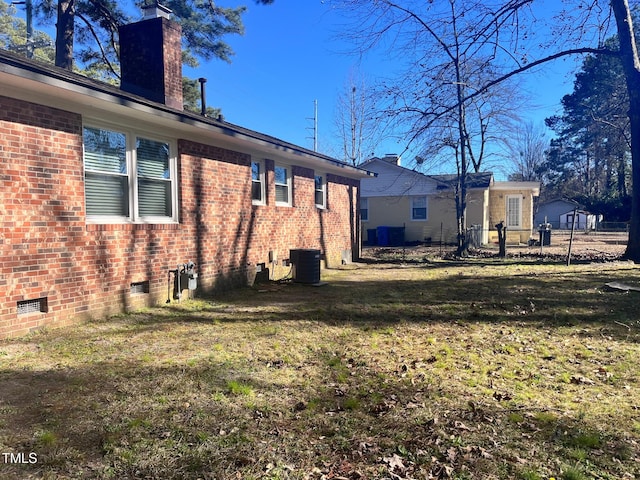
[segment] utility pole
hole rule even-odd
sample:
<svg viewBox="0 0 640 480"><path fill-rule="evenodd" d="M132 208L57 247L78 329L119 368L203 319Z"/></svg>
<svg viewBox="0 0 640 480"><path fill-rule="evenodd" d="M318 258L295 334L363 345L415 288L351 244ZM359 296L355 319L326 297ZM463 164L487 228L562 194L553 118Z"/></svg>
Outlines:
<svg viewBox="0 0 640 480"><path fill-rule="evenodd" d="M12 5L25 5L26 15L26 54L27 58L33 58L33 43L32 39L33 35L32 19L33 13L32 0L27 0L25 1L20 1L12 2Z"/></svg>
<svg viewBox="0 0 640 480"><path fill-rule="evenodd" d="M12 2L12 5L25 5L26 17L26 42L24 47L20 46L14 50L20 51L24 48L27 58L33 58L34 49L49 46L51 42L45 41L34 42L33 37L33 9L32 0L27 0L23 1L18 1Z"/></svg>
<svg viewBox="0 0 640 480"><path fill-rule="evenodd" d="M317 98L314 102L314 118L307 117L307 120L313 120L313 127L307 128L307 130L313 130L313 137L306 137L313 139L313 148L314 152L317 152L318 132L318 103Z"/></svg>

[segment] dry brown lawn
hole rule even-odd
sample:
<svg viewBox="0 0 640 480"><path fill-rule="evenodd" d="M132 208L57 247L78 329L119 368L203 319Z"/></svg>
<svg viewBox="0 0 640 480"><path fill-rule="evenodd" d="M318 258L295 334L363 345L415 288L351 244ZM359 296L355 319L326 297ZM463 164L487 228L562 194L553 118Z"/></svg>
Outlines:
<svg viewBox="0 0 640 480"><path fill-rule="evenodd" d="M433 479L620 479L640 477L639 292L622 292L604 287L610 280L640 286L640 273L633 263L593 258L587 249L569 267L552 256L542 258L522 249L501 260L486 251L466 260L444 260L421 246L414 249L374 249L368 261L323 272L323 288L287 283L263 285L195 300L0 342L0 478L94 479Z"/></svg>

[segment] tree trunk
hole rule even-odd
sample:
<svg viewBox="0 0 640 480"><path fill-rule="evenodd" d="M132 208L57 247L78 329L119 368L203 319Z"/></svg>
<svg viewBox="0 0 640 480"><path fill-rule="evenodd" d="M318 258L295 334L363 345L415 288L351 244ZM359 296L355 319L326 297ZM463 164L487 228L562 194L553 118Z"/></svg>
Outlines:
<svg viewBox="0 0 640 480"><path fill-rule="evenodd" d="M459 203L457 211L458 237L457 256L467 256L468 252L468 246L466 240L466 219L467 197L467 174L468 168L467 161L467 139L465 134L466 116L466 106L464 102L464 92L462 84L461 68L458 57L455 59L457 86L458 112L458 128L460 151L460 166L458 174L458 189Z"/></svg>
<svg viewBox="0 0 640 480"><path fill-rule="evenodd" d="M626 183L627 167L624 154L620 153L618 156L618 164L617 168L618 174L617 182L618 192L618 197L623 200L628 194L627 185Z"/></svg>
<svg viewBox="0 0 640 480"><path fill-rule="evenodd" d="M75 0L59 0L58 2L56 32L56 42L55 65L68 70L72 70L73 62L74 30L74 16Z"/></svg>
<svg viewBox="0 0 640 480"><path fill-rule="evenodd" d="M616 19L622 64L624 69L629 98L630 107L629 114L631 137L632 174L631 217L629 228L629 237L625 256L636 263L640 263L640 60L635 39L631 13L628 0L611 0L611 5Z"/></svg>

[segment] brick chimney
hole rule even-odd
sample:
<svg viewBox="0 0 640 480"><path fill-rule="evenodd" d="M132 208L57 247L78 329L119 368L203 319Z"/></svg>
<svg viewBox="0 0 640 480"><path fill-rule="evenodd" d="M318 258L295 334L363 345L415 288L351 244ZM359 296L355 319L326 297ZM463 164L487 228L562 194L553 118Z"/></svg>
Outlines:
<svg viewBox="0 0 640 480"><path fill-rule="evenodd" d="M179 110L183 110L182 75L181 31L181 26L169 18L171 10L155 2L144 7L144 17L142 21L120 27L119 32L120 47L121 89L130 93L136 94Z"/></svg>

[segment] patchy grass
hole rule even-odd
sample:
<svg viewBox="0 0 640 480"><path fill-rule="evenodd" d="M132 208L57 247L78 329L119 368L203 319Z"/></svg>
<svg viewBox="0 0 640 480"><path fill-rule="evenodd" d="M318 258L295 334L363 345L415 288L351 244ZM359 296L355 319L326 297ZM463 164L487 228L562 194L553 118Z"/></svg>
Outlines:
<svg viewBox="0 0 640 480"><path fill-rule="evenodd" d="M231 292L209 300L197 300L0 342L0 453L37 455L37 462L12 463L0 458L0 477L5 478L320 479L345 478L572 479L628 479L640 477L640 378L638 372L640 325L637 307L640 294L608 291L602 287L610 280L640 285L640 274L634 265L621 262L564 266L531 260L472 259L463 263L424 258L408 263L376 263L323 272L327 286L319 288L288 284Z"/></svg>

